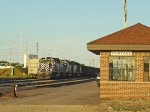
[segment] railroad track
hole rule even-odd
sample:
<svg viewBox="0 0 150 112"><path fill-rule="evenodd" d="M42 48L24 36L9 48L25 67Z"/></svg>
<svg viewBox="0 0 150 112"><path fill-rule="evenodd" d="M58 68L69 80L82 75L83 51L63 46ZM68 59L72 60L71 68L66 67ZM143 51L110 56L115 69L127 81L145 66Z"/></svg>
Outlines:
<svg viewBox="0 0 150 112"><path fill-rule="evenodd" d="M70 85L74 84L87 82L92 81L96 80L94 79L96 78L87 77L83 77L81 78L74 78L66 79L50 80L34 80L36 79L32 80L21 80L10 82L9 81L4 83L4 82L0 84L0 93L3 94L8 93L10 89L11 90L13 89L11 88L15 85L17 85L17 91L19 90L30 89L34 88L49 87L56 87L66 85Z"/></svg>
<svg viewBox="0 0 150 112"><path fill-rule="evenodd" d="M20 80L16 79L18 80L13 79L15 80L5 81L0 81L0 86L10 86L16 84L14 85L18 85L18 87L27 86L31 85L35 85L39 84L37 85L42 84L51 84L59 82L63 82L74 81L81 80L94 79L90 77L83 77L81 78L72 78L64 79L50 80L35 79L22 79Z"/></svg>
<svg viewBox="0 0 150 112"><path fill-rule="evenodd" d="M37 79L27 78L19 78L21 79L17 78L18 79L14 78L10 78L12 79L7 78L3 78L1 79L0 80L0 84L8 83L12 83L16 82L14 83L22 82L35 81L39 80L41 79Z"/></svg>

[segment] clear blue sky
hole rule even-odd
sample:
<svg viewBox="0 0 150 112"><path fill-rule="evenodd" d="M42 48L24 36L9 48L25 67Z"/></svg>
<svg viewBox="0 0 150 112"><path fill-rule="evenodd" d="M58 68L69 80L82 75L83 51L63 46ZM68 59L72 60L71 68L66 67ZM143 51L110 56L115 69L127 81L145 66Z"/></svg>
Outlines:
<svg viewBox="0 0 150 112"><path fill-rule="evenodd" d="M0 45L1 45L0 50L3 51L10 48L5 44L2 44L4 42L8 43L11 41L13 44L13 56L12 60L17 60L20 54L21 49L28 49L32 53L36 53L36 42L39 42L40 56L44 56L53 55L52 49L55 49L56 53L56 57L65 58L90 65L90 60L96 57L97 63L99 63L99 56L96 56L90 52L86 48L86 43L93 40L119 30L122 29L124 24L123 19L124 19L123 14L123 4L124 0L0 0ZM150 9L149 4L150 6L150 0L127 0L128 22L128 26L132 25L139 22L144 24L150 26ZM7 56L0 52L0 60L6 58ZM20 34L21 32L23 35L22 40Z"/></svg>

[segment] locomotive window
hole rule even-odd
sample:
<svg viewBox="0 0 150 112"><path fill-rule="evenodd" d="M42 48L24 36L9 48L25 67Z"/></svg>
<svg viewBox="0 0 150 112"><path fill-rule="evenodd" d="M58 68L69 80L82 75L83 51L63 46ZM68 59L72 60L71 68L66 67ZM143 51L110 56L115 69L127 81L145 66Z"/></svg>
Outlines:
<svg viewBox="0 0 150 112"><path fill-rule="evenodd" d="M134 57L109 57L109 80L114 81L131 81L135 80L135 61Z"/></svg>

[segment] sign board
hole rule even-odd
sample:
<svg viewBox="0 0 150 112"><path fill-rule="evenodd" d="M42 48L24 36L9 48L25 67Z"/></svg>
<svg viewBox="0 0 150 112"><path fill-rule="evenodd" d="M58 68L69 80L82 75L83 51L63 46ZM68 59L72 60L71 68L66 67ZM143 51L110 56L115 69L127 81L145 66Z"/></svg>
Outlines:
<svg viewBox="0 0 150 112"><path fill-rule="evenodd" d="M111 56L132 56L132 52L128 51L130 52L120 51L113 51L112 53L111 51Z"/></svg>

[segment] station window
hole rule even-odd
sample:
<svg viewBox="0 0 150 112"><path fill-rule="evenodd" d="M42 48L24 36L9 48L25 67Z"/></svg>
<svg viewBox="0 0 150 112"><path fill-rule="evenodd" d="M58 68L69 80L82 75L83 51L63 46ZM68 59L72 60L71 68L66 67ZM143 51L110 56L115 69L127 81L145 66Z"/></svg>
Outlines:
<svg viewBox="0 0 150 112"><path fill-rule="evenodd" d="M125 57L121 56L123 57L119 56L116 57L112 56L114 57L109 57L109 80L114 81L131 81L135 80L135 58L133 57Z"/></svg>
<svg viewBox="0 0 150 112"><path fill-rule="evenodd" d="M144 81L150 81L150 57L144 57Z"/></svg>

